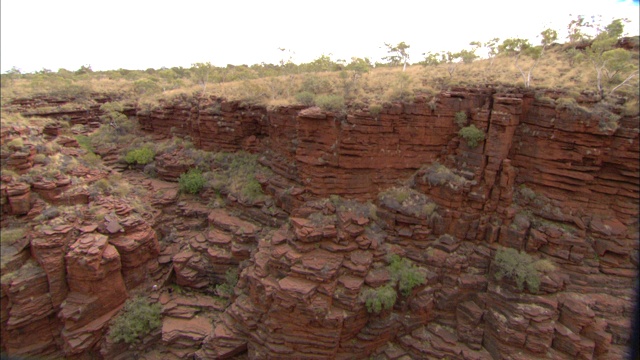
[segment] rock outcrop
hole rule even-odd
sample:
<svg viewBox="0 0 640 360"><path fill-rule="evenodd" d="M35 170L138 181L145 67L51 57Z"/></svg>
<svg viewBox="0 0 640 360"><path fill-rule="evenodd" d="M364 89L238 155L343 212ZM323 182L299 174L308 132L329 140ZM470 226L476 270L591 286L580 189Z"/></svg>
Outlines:
<svg viewBox="0 0 640 360"><path fill-rule="evenodd" d="M197 148L218 151L248 151L262 154L259 161L274 172L257 180L271 198L259 207L233 200L224 210L205 205L208 199L194 198L176 203L177 189L158 180L142 180L139 185L156 190L151 199L159 214L142 219L124 202L105 197L90 200L102 208L103 221L93 224L64 224L30 234L3 251L2 330L4 348L11 356L96 354L108 320L131 293L150 279L161 286L167 278L162 266L172 267L176 285L199 291L193 299L167 291L152 297L163 305L163 327L145 338L145 352L156 342L158 353L174 357L229 358L247 351L249 358L375 358L532 359L603 359L624 357L630 336L630 322L638 273L640 178L638 115L627 115L618 104L603 105L584 93L575 105L555 104L562 92L481 87L451 89L429 99L418 95L413 103L387 103L376 115L365 109L350 109L347 115L298 106L271 109L215 98L179 97L152 109L137 109L141 128L158 136L179 136L191 139ZM47 202L70 201L64 177L26 184L2 177L3 215L27 216L37 204L29 197L32 190ZM194 163L178 150L157 157L156 168L162 180L174 181ZM389 255L394 254L416 267L421 280L407 290L402 287ZM499 252L506 248L518 250L527 274L500 274ZM365 300L390 287L397 298L391 306L375 310ZM104 341L100 356L117 358L141 354ZM476 147L459 133L460 127L473 125L485 135ZM218 289L231 269L239 270L238 284L224 294ZM117 160L117 149L103 149L108 164ZM18 170L29 161L17 160L2 154ZM61 137L55 127L48 127L46 135ZM4 131L3 140L21 133ZM166 239L160 245L154 227ZM229 304L211 298L223 294Z"/></svg>

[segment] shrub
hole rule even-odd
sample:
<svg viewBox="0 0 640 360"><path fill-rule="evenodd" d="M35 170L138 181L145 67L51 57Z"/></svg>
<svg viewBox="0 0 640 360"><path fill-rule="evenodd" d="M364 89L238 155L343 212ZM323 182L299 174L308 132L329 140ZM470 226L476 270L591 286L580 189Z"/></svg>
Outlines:
<svg viewBox="0 0 640 360"><path fill-rule="evenodd" d="M397 294L394 288L389 284L378 288L372 289L368 289L363 293L363 297L365 301L365 305L369 313L380 313L380 311L384 309L386 310L391 309L394 305L397 298Z"/></svg>
<svg viewBox="0 0 640 360"><path fill-rule="evenodd" d="M93 185L99 192L103 193L107 192L111 189L111 185L107 179L103 178L95 182Z"/></svg>
<svg viewBox="0 0 640 360"><path fill-rule="evenodd" d="M82 159L85 164L94 167L100 164L101 159L100 156L92 152L88 152L88 153L82 156Z"/></svg>
<svg viewBox="0 0 640 360"><path fill-rule="evenodd" d="M34 163L41 164L48 164L50 161L48 157L44 154L40 153L36 155L35 155L33 159Z"/></svg>
<svg viewBox="0 0 640 360"><path fill-rule="evenodd" d="M328 79L315 76L307 76L303 81L301 88L301 90L315 94L326 93L331 91L333 87L331 83Z"/></svg>
<svg viewBox="0 0 640 360"><path fill-rule="evenodd" d="M225 273L225 282L216 286L216 290L217 294L224 297L228 297L232 295L235 287L238 281L238 270L235 268L229 268Z"/></svg>
<svg viewBox="0 0 640 360"><path fill-rule="evenodd" d="M500 281L504 276L514 280L519 290L523 290L526 284L527 289L533 293L538 293L540 282L540 277L533 258L529 255L511 248L500 248L495 254L494 263L496 270L495 274L496 280Z"/></svg>
<svg viewBox="0 0 640 360"><path fill-rule="evenodd" d="M0 241L4 244L12 244L23 237L24 236L26 232L24 228L13 228L9 229L3 229L2 232L2 236L0 237Z"/></svg>
<svg viewBox="0 0 640 360"><path fill-rule="evenodd" d="M49 220L59 216L60 212L58 208L54 206L52 206L43 210L39 216L37 216L43 220Z"/></svg>
<svg viewBox="0 0 640 360"><path fill-rule="evenodd" d="M7 143L7 146L11 148L22 148L24 145L24 143L22 138L15 138Z"/></svg>
<svg viewBox="0 0 640 360"><path fill-rule="evenodd" d="M378 195L378 198L380 205L404 215L423 219L433 214L437 206L426 195L408 187L404 186L405 187L396 187L388 189Z"/></svg>
<svg viewBox="0 0 640 360"><path fill-rule="evenodd" d="M144 167L143 172L148 176L154 178L157 176L157 172L155 164L151 163L152 164L148 164Z"/></svg>
<svg viewBox="0 0 640 360"><path fill-rule="evenodd" d="M459 135L466 140L467 144L470 148L475 148L481 142L485 140L485 135L483 131L475 127L475 125L469 125L471 126L464 127L459 131Z"/></svg>
<svg viewBox="0 0 640 360"><path fill-rule="evenodd" d="M179 178L179 187L181 191L186 192L191 194L195 194L201 191L204 186L206 181L200 170L196 169L190 169L187 173L183 173Z"/></svg>
<svg viewBox="0 0 640 360"><path fill-rule="evenodd" d="M135 149L128 152L125 157L125 161L129 164L133 164L136 163L141 165L145 165L153 161L155 154L151 148L147 147L144 147L139 149Z"/></svg>
<svg viewBox="0 0 640 360"><path fill-rule="evenodd" d="M460 128L464 127L467 123L467 116L466 112L462 111L455 113L454 117L454 121Z"/></svg>
<svg viewBox="0 0 640 360"><path fill-rule="evenodd" d="M76 135L75 138L77 141L80 147L88 152L93 153L94 151L93 145L91 144L91 140L88 136L82 135Z"/></svg>
<svg viewBox="0 0 640 360"><path fill-rule="evenodd" d="M147 298L141 297L137 297L132 299L127 300L122 312L114 319L110 327L109 334L110 340L116 343L124 341L125 343L130 344L138 341L144 336L150 333L161 325L161 307L158 303L151 304Z"/></svg>
<svg viewBox="0 0 640 360"><path fill-rule="evenodd" d="M382 106L378 104L373 104L369 106L369 112L372 116L377 117L380 113L382 109Z"/></svg>
<svg viewBox="0 0 640 360"><path fill-rule="evenodd" d="M246 198L250 200L254 200L256 199L263 194L262 188L259 182L254 178L247 182L242 189L242 195Z"/></svg>
<svg viewBox="0 0 640 360"><path fill-rule="evenodd" d="M303 91L295 95L295 97L296 101L303 105L308 106L312 106L315 104L314 99L315 95L311 92L307 91Z"/></svg>
<svg viewBox="0 0 640 360"><path fill-rule="evenodd" d="M316 105L326 111L337 111L341 110L345 107L344 98L338 95L320 95L315 98Z"/></svg>
<svg viewBox="0 0 640 360"><path fill-rule="evenodd" d="M457 186L462 184L466 181L464 178L456 174L451 170L444 165L435 162L430 166L424 169L423 181L428 183L432 186L438 186L443 185L447 183L453 186Z"/></svg>
<svg viewBox="0 0 640 360"><path fill-rule="evenodd" d="M409 260L401 257L395 254L394 254L389 257L389 270L394 281L398 283L398 288L404 296L408 296L415 287L425 283L426 279L423 273Z"/></svg>

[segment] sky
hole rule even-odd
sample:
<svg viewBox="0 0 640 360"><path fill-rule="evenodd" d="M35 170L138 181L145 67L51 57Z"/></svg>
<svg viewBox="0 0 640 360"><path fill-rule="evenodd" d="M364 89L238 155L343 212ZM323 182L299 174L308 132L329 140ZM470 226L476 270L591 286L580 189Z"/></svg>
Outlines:
<svg viewBox="0 0 640 360"><path fill-rule="evenodd" d="M350 0L295 1L275 0L182 0L178 1L116 0L3 0L0 4L0 65L2 74L15 66L24 73L47 69L56 71L60 68L77 71L82 65L90 65L93 70L140 69L181 66L188 67L197 62L210 62L217 66L268 63L291 59L294 63L309 62L324 54L333 60L369 57L374 63L386 55L385 43L396 44L402 41L409 45L410 62L422 61L424 52L458 51L469 47L471 41L486 41L496 37L503 39L513 37L527 38L536 44L541 40L535 36L548 27L557 30L561 41L566 41L567 25L576 15L601 15L604 26L615 18L627 18L632 21L624 27L629 36L639 33L639 9L637 0L541 0L533 1L479 0L438 1L416 0L370 1Z"/></svg>

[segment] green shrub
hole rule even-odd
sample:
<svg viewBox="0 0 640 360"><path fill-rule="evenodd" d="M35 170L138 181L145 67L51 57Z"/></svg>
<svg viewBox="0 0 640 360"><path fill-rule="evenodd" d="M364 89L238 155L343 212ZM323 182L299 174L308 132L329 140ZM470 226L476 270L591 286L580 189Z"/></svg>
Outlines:
<svg viewBox="0 0 640 360"><path fill-rule="evenodd" d="M141 340L141 338L150 333L161 325L161 313L162 309L160 304L156 303L152 304L147 298L141 297L137 297L132 299L127 300L122 312L113 320L109 330L109 336L110 340L116 343L124 341L125 343L130 344Z"/></svg>
<svg viewBox="0 0 640 360"><path fill-rule="evenodd" d="M190 169L187 173L183 173L179 178L179 189L184 192L195 194L201 191L204 186L206 181L200 170L196 169Z"/></svg>
<svg viewBox="0 0 640 360"><path fill-rule="evenodd" d="M141 165L145 165L153 161L155 154L151 148L147 147L142 147L144 148L135 149L128 152L125 156L125 160L128 164L132 164L136 163Z"/></svg>
<svg viewBox="0 0 640 360"><path fill-rule="evenodd" d="M496 280L500 281L504 277L510 278L514 280L519 290L523 290L526 284L527 289L533 293L538 293L540 282L540 276L536 268L536 263L533 258L529 255L511 248L500 248L496 253L494 260Z"/></svg>
<svg viewBox="0 0 640 360"><path fill-rule="evenodd" d="M259 182L258 182L255 178L250 180L243 186L242 191L242 195L246 198L250 200L254 200L263 195L262 187L261 186Z"/></svg>
<svg viewBox="0 0 640 360"><path fill-rule="evenodd" d="M75 138L77 141L80 147L88 152L93 153L94 153L94 149L91 140L88 136L82 135L76 135Z"/></svg>
<svg viewBox="0 0 640 360"><path fill-rule="evenodd" d="M466 112L462 111L458 111L460 112L455 113L454 117L454 121L460 128L464 127L467 123L467 116Z"/></svg>
<svg viewBox="0 0 640 360"><path fill-rule="evenodd" d="M207 179L209 187L221 193L232 193L234 196L253 201L264 195L260 183L256 180L256 175L268 173L269 170L260 165L257 155L241 152L235 153L217 153L213 155L212 166L216 170L204 174Z"/></svg>
<svg viewBox="0 0 640 360"><path fill-rule="evenodd" d="M235 268L229 268L225 273L225 282L216 286L216 291L218 295L222 296L227 297L231 296L236 285L238 281L238 270Z"/></svg>
<svg viewBox="0 0 640 360"><path fill-rule="evenodd" d="M296 101L301 104L307 106L312 106L316 103L315 102L314 100L315 96L312 92L306 91L302 91L304 92L297 93L295 96Z"/></svg>
<svg viewBox="0 0 640 360"><path fill-rule="evenodd" d="M389 258L389 269L392 279L398 284L398 288L404 296L409 296L414 288L425 283L426 279L423 273L409 260L401 257L393 253Z"/></svg>
<svg viewBox="0 0 640 360"><path fill-rule="evenodd" d="M335 95L318 95L315 99L316 105L326 111L337 111L341 110L345 107L344 98L339 95Z"/></svg>
<svg viewBox="0 0 640 360"><path fill-rule="evenodd" d="M389 284L378 288L364 290L363 297L365 301L365 305L369 313L380 313L383 309L387 310L392 308L395 303L397 298L397 294L394 288Z"/></svg>
<svg viewBox="0 0 640 360"><path fill-rule="evenodd" d="M484 141L485 135L483 131L475 127L475 125L469 125L471 126L464 127L459 131L459 135L465 139L469 148L473 148L477 147L480 142Z"/></svg>

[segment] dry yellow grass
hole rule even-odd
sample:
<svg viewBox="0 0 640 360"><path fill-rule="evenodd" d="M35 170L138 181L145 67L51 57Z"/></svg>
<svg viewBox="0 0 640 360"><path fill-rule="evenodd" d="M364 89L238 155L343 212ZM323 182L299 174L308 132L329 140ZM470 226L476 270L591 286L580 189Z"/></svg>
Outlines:
<svg viewBox="0 0 640 360"><path fill-rule="evenodd" d="M300 68L289 68L289 74L264 77L252 69L245 69L248 79L228 82L208 83L205 89L191 78L180 78L180 87L163 91L160 85L146 92L136 88L135 83L142 80L159 83L163 81L152 74L140 73L130 80L115 77L110 78L103 74L71 76L33 76L15 80L3 88L2 95L3 105L8 99L25 98L47 94L51 96L74 97L81 106L82 99L92 93L121 94L130 102L136 102L143 108L151 109L161 101L185 95L213 96L273 107L297 103L296 95L302 92L309 92L313 95L334 94L344 97L347 103L358 106L385 103L398 100L410 101L416 94L434 94L454 86L470 86L490 84L524 87L524 82L511 57L502 55L494 58L493 63L489 60L478 60L468 64L457 64L454 71L450 74L450 63L433 66L411 65L403 72L401 67L382 67L371 69L365 73L350 71L313 72L299 73ZM561 89L577 94L583 91L595 91L595 72L592 65L586 61L570 64L563 45L557 45L547 50L532 72L531 87L536 88ZM616 94L638 99L637 77L630 85L619 89ZM525 73L534 64L532 59L521 57L520 64ZM637 69L638 52L634 52L631 64ZM604 84L609 90L618 83Z"/></svg>

